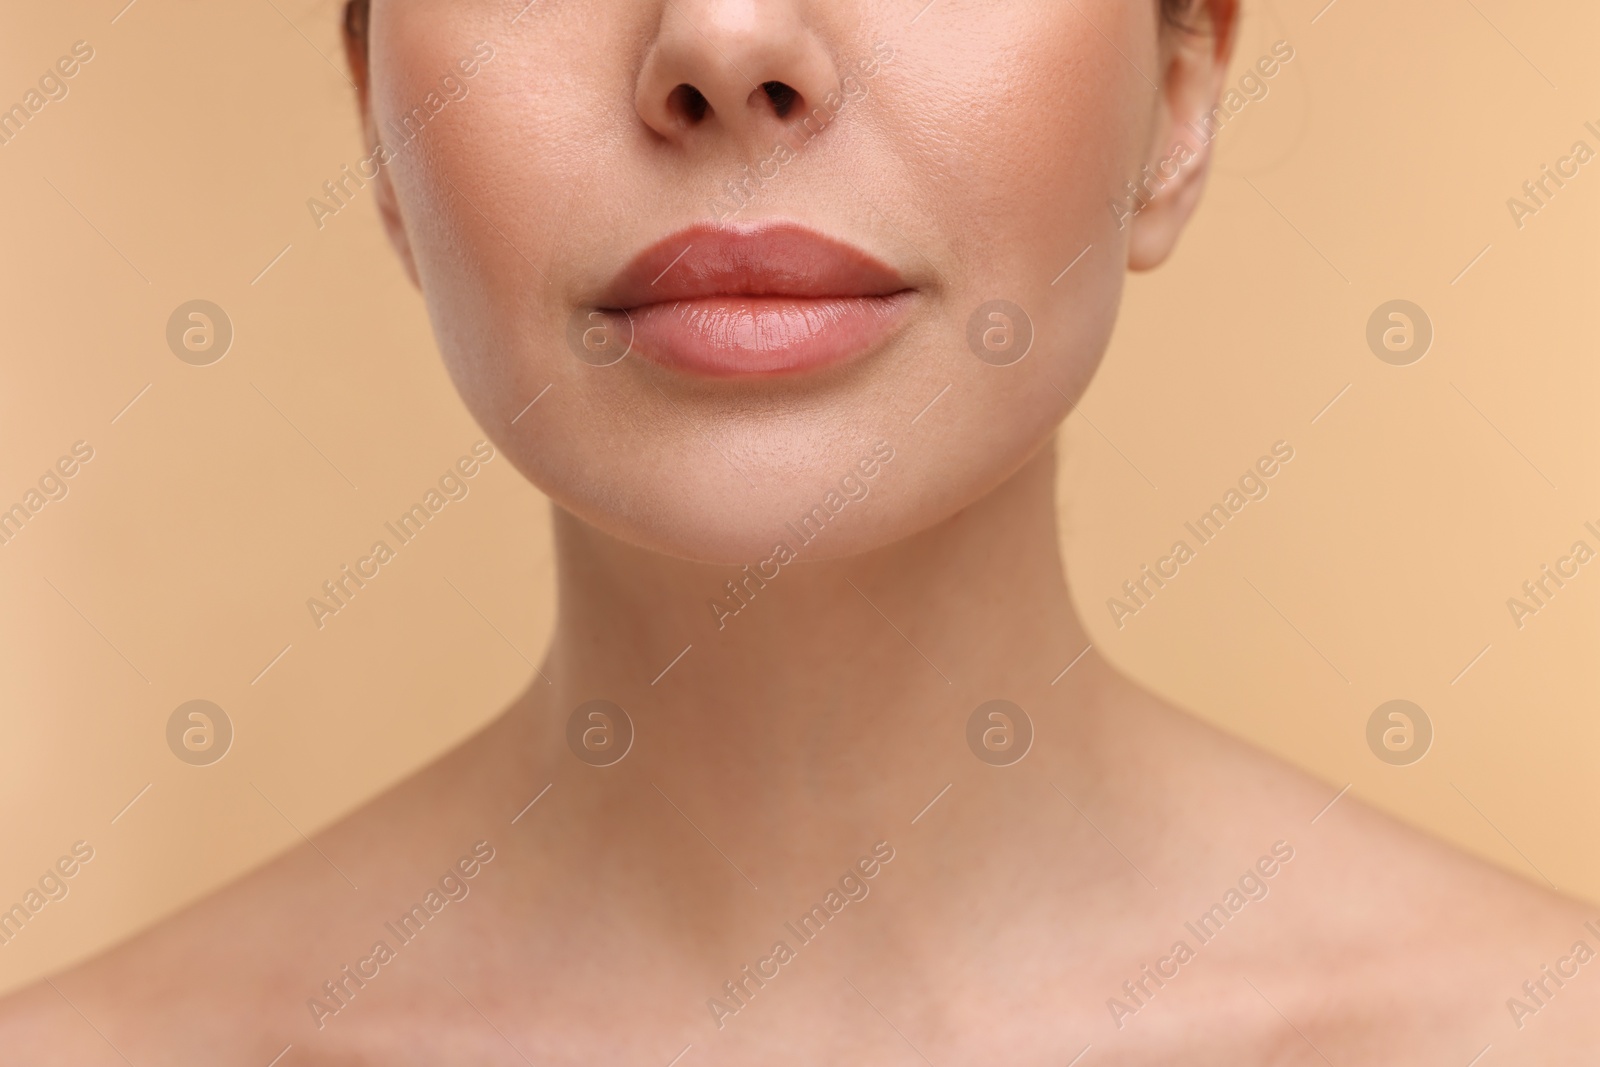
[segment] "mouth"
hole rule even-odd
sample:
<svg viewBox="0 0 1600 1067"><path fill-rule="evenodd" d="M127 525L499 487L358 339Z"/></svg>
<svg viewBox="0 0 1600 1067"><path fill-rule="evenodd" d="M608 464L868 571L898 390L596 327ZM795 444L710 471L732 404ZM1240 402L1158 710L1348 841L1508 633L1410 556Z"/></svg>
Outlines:
<svg viewBox="0 0 1600 1067"><path fill-rule="evenodd" d="M879 345L903 320L914 291L897 271L860 249L793 223L768 223L742 227L696 225L674 233L639 253L600 296L600 308L632 341L632 351L671 369L710 378L795 374L835 365L866 354Z"/></svg>

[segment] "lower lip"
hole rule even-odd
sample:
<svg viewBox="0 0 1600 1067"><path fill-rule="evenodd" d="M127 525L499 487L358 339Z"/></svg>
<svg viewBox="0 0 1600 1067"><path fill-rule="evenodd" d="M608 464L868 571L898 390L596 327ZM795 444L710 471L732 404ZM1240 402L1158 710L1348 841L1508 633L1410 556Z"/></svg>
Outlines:
<svg viewBox="0 0 1600 1067"><path fill-rule="evenodd" d="M883 342L902 321L910 298L910 291L881 296L802 298L774 296L721 296L646 305L625 312L632 326L632 349L650 360L679 371L709 377L794 374L821 369L865 355Z"/></svg>

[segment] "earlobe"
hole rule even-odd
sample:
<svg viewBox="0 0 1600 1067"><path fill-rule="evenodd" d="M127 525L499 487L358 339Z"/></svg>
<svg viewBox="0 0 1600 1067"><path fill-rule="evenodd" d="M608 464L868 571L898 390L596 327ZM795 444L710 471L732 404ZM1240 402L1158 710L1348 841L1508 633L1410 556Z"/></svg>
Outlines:
<svg viewBox="0 0 1600 1067"><path fill-rule="evenodd" d="M370 4L369 0L348 0L345 7L342 25L342 36L344 52L357 90L358 104L364 113L366 109L368 77L368 45Z"/></svg>
<svg viewBox="0 0 1600 1067"><path fill-rule="evenodd" d="M1128 266L1131 271L1153 270L1168 258L1199 201L1209 169L1211 158L1211 140L1200 131L1187 126L1171 131L1165 150L1154 154L1126 194L1133 212L1128 243Z"/></svg>
<svg viewBox="0 0 1600 1067"><path fill-rule="evenodd" d="M1165 63L1149 150L1139 173L1124 186L1125 220L1132 227L1128 239L1128 269L1139 271L1152 269L1168 259L1199 200L1210 167L1216 128L1210 119L1220 95L1232 49L1238 0L1204 0L1194 5L1204 16L1203 26L1195 29L1173 29L1161 52Z"/></svg>
<svg viewBox="0 0 1600 1067"><path fill-rule="evenodd" d="M381 145L373 119L370 95L369 37L370 0L349 0L345 8L343 24L343 46L356 90L357 102L364 139L372 150L371 157L379 163L374 182L377 205L387 235L412 283L420 289L420 282L395 193L386 168L393 155Z"/></svg>
<svg viewBox="0 0 1600 1067"><path fill-rule="evenodd" d="M386 169L380 169L376 183L376 200L385 231L411 282L420 290L420 280L396 197Z"/></svg>

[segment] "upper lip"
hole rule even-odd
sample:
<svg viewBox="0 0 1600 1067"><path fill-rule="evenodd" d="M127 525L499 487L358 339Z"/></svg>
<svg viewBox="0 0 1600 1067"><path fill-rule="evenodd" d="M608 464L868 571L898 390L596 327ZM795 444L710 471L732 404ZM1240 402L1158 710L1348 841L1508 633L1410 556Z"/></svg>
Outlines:
<svg viewBox="0 0 1600 1067"><path fill-rule="evenodd" d="M717 297L762 297L804 300L887 296L910 288L897 270L855 246L794 223L772 222L740 226L697 224L672 233L638 253L601 294L600 307L627 309L658 303Z"/></svg>

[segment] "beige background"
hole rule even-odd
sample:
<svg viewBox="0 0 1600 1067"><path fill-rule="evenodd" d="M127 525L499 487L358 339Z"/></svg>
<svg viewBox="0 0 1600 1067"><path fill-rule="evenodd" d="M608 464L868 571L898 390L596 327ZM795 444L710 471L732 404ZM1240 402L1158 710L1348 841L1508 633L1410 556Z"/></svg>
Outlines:
<svg viewBox="0 0 1600 1067"><path fill-rule="evenodd" d="M361 151L327 0L150 0L44 4L7 0L0 43L0 104L10 105L79 38L97 55L0 155L1 504L9 505L80 438L96 456L0 555L0 903L19 897L77 839L93 843L96 859L0 955L0 987L12 986L126 936L313 832L479 726L521 688L551 626L550 549L543 498L497 461L347 610L316 632L303 602L480 436L440 370L421 305L383 243L369 196L315 230L304 202ZM1600 633L1600 563L1591 564L1519 632L1504 601L1600 520L1595 461L1598 160L1518 231L1505 201L1600 122L1600 13L1592 3L1465 0L1428 4L1280 0L1252 5L1238 56L1247 63L1286 38L1297 57L1224 131L1208 200L1173 263L1132 283L1109 359L1063 435L1065 547L1080 606L1101 652L1156 690L1324 778L1509 869L1600 902L1595 650ZM1118 631L1103 603L1280 438L1297 458L1149 607ZM164 745L167 715L196 696L223 705L238 729L232 752L209 769L182 765ZM1367 715L1395 696L1423 705L1438 731L1432 752L1411 768L1385 766L1365 748ZM175 360L163 340L167 316L195 296L225 306L238 334L225 360L201 369ZM1438 334L1426 358L1407 368L1380 363L1363 340L1371 310L1400 296L1424 306Z"/></svg>

